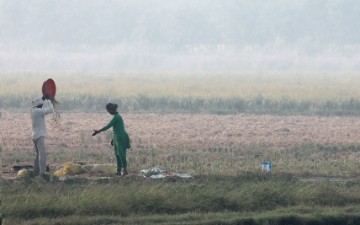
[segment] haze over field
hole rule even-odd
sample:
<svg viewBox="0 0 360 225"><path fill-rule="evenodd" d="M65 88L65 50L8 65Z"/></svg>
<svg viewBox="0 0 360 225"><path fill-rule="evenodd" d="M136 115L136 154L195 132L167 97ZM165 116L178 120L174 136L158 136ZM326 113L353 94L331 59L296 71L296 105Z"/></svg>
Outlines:
<svg viewBox="0 0 360 225"><path fill-rule="evenodd" d="M71 0L67 1L49 0L0 0L0 71L7 71L146 71L228 71L251 72L356 72L360 71L360 0L274 0L270 1L260 0L204 0L200 1L186 0L130 0Z"/></svg>

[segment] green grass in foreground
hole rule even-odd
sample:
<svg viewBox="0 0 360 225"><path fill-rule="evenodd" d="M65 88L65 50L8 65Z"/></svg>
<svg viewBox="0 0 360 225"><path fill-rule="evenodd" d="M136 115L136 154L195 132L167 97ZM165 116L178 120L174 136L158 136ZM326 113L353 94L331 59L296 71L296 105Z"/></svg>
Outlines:
<svg viewBox="0 0 360 225"><path fill-rule="evenodd" d="M294 208L289 208L285 210L277 210L265 212L253 213L239 213L233 212L211 213L190 213L175 215L160 214L152 215L139 215L127 217L114 215L96 216L73 216L57 218L49 218L45 217L27 220L13 219L5 220L12 224L35 225L46 225L50 224L63 225L93 225L106 224L110 225L121 224L127 225L136 224L142 224L157 225L161 224L172 225L210 225L215 224L230 225L234 224L239 225L287 224L302 225L310 224L315 225L330 225L359 224L360 222L359 210L353 213L347 213L347 208L344 209L340 208L319 208L298 207ZM328 211L334 212L329 216Z"/></svg>
<svg viewBox="0 0 360 225"><path fill-rule="evenodd" d="M289 224L359 224L360 218L360 181L328 182L306 182L300 181L293 175L283 174L245 173L234 177L210 176L201 176L186 180L180 179L170 179L154 180L137 177L131 177L123 179L103 180L98 182L78 181L56 182L48 183L37 180L7 181L3 183L3 215L7 224L143 224Z"/></svg>

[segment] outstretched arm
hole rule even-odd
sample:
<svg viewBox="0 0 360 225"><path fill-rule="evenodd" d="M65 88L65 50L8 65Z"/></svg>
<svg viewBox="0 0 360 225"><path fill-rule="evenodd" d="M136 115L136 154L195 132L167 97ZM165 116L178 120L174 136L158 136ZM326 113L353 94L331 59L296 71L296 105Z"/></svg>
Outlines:
<svg viewBox="0 0 360 225"><path fill-rule="evenodd" d="M98 131L100 132L105 131L112 127L116 121L116 117L114 116L110 122L105 126Z"/></svg>
<svg viewBox="0 0 360 225"><path fill-rule="evenodd" d="M116 117L112 117L114 118L105 126L99 130L94 130L93 134L91 135L94 136L99 133L103 131L105 131L111 127L113 126L116 121Z"/></svg>

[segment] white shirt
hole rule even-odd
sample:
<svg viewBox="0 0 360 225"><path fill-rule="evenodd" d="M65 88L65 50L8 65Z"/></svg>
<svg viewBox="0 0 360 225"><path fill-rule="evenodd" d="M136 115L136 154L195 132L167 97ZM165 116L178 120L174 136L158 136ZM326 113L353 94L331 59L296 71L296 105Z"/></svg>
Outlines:
<svg viewBox="0 0 360 225"><path fill-rule="evenodd" d="M47 137L47 131L45 123L45 115L52 113L53 113L54 110L53 105L50 100L45 100L45 102L42 108L33 107L31 110L32 128L32 137L34 141L40 137ZM45 106L46 102L48 103L47 106Z"/></svg>

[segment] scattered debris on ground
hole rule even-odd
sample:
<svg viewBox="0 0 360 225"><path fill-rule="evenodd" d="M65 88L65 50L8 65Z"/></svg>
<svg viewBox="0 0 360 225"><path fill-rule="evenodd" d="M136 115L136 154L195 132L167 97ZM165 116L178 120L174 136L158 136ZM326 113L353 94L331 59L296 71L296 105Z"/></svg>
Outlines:
<svg viewBox="0 0 360 225"><path fill-rule="evenodd" d="M188 174L184 173L180 173L170 172L169 171L154 167L155 168L145 169L141 170L140 174L145 177L148 177L156 179L168 177L175 177L188 178L192 178L192 176Z"/></svg>
<svg viewBox="0 0 360 225"><path fill-rule="evenodd" d="M33 165L15 165L11 166L3 167L3 178L8 180L25 179L30 179L53 182L54 181L65 181L69 182L74 181L78 182L83 180L94 181L98 181L103 182L119 177L115 175L117 170L115 164L88 164L76 162L67 162L63 164L50 167L47 168L47 172L38 176L34 176L33 169ZM186 178L184 179L192 178L192 176L186 173L177 173L155 167L154 168L146 169L141 170L140 173L134 172L122 178L128 177L150 178L154 179L167 178Z"/></svg>

